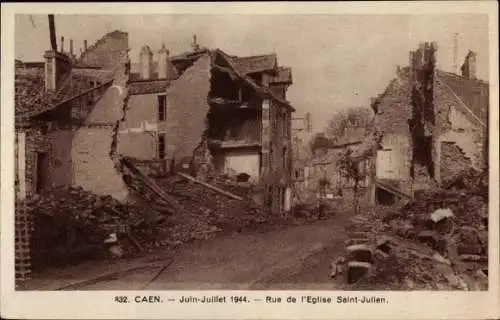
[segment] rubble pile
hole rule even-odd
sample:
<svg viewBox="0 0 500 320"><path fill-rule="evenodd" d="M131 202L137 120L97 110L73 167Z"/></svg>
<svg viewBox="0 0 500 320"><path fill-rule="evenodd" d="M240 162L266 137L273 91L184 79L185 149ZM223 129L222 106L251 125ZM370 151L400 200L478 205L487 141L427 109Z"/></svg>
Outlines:
<svg viewBox="0 0 500 320"><path fill-rule="evenodd" d="M346 287L353 289L430 290L434 289L463 290L487 290L488 258L488 217L487 174L471 171L464 172L444 183L439 188L417 196L414 200L403 203L396 207L380 207L352 218L351 237L346 242L346 253L332 263L332 277L339 279Z"/></svg>
<svg viewBox="0 0 500 320"><path fill-rule="evenodd" d="M280 216L268 214L262 210L260 193L256 187L250 184L241 183L237 184L233 182L220 179L211 182L211 184L242 198L241 200L234 199L197 183L177 176L157 182L165 192L173 196L181 203L183 210L175 214L171 218L174 222L175 226L182 235L180 235L181 241L185 241L191 237L196 237L201 234L206 238L213 236L217 231L232 232L238 232L248 229L254 229L260 226L284 223L286 219Z"/></svg>
<svg viewBox="0 0 500 320"><path fill-rule="evenodd" d="M48 190L40 195L30 196L16 206L16 210L25 210L33 216L34 226L31 244L31 249L34 268L42 268L49 265L58 265L79 262L88 259L108 257L110 245L105 244L111 233L117 235L122 250L131 254L152 246L154 235L148 226L151 222L151 216L164 216L163 212L154 212L138 206L121 204L110 196L98 196L79 187L59 187Z"/></svg>

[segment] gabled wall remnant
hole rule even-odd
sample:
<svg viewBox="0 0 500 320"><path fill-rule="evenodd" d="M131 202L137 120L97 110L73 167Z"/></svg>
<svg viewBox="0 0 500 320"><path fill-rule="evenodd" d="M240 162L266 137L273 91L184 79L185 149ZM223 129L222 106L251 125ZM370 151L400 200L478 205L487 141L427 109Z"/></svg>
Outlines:
<svg viewBox="0 0 500 320"><path fill-rule="evenodd" d="M203 145L206 138L207 122L207 118L210 107L208 100L210 90L211 66L211 59L209 54L204 54L191 67L186 70L180 78L173 82L167 90L168 103L167 104L167 112L166 131L169 133L167 137L167 153L168 157L178 163L186 160L190 162L196 150Z"/></svg>
<svg viewBox="0 0 500 320"><path fill-rule="evenodd" d="M128 49L128 33L119 31L114 31L105 35L94 44L83 52L77 64L77 65L81 65L95 67L100 67L108 69L113 69L116 65L122 58L124 48Z"/></svg>
<svg viewBox="0 0 500 320"><path fill-rule="evenodd" d="M127 84L129 76L128 41L123 41L120 35L118 40L109 39L109 46L112 46L112 53L96 60L106 61L110 56L114 58L114 64L106 64L115 70L113 83L106 91L85 120L80 128L75 132L73 140L72 156L74 175L74 184L101 195L111 195L118 200L125 200L128 192L117 165L119 161L117 151L119 126L125 115L128 97ZM117 57L119 43L121 46L121 55ZM108 42L106 41L100 44L106 47Z"/></svg>

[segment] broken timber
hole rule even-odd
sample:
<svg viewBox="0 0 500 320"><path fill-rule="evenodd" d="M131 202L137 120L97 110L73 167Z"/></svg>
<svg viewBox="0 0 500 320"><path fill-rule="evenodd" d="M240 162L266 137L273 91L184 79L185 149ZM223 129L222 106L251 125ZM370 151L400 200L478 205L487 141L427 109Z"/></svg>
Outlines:
<svg viewBox="0 0 500 320"><path fill-rule="evenodd" d="M199 184L204 186L210 189L225 195L231 198L238 200L243 200L243 198L232 193L228 192L216 187L204 182L184 173L178 172L177 174L182 177Z"/></svg>
<svg viewBox="0 0 500 320"><path fill-rule="evenodd" d="M402 191L397 189L397 188L381 182L382 181L376 180L375 185L376 183L376 186L398 196L402 198L413 199L413 197L412 196L407 194Z"/></svg>
<svg viewBox="0 0 500 320"><path fill-rule="evenodd" d="M178 201L174 198L165 193L156 183L147 177L132 163L126 158L122 158L121 160L124 165L129 169L131 173L153 192L162 200L172 206L174 210L179 210L181 207Z"/></svg>

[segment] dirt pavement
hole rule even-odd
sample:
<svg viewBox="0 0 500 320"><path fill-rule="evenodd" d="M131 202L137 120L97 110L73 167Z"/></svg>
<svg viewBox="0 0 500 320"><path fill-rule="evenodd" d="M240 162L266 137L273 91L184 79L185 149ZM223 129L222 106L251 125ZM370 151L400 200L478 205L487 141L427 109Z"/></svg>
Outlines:
<svg viewBox="0 0 500 320"><path fill-rule="evenodd" d="M141 259L130 262L123 261L115 268L108 266L107 270L115 271L102 274L93 282L91 275L84 275L91 269L82 267L74 267L71 272L72 282L59 280L59 288L82 290L182 290L207 289L332 289L333 283L328 279L330 263L341 248L347 235L346 226L350 213L345 213L326 220L319 221L306 225L287 227L267 232L251 232L229 235L222 235L214 239L197 242L187 245L175 255L170 252L159 251ZM88 279L80 282L76 279Z"/></svg>

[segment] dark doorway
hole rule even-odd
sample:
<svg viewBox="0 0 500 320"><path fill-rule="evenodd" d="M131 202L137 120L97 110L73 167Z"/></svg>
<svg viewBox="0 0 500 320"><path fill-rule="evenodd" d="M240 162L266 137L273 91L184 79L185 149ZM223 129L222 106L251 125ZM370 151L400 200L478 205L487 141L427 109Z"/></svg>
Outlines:
<svg viewBox="0 0 500 320"><path fill-rule="evenodd" d="M42 192L47 182L48 174L48 158L46 153L38 153L40 152L36 153L36 167L35 188L35 192L38 194Z"/></svg>

